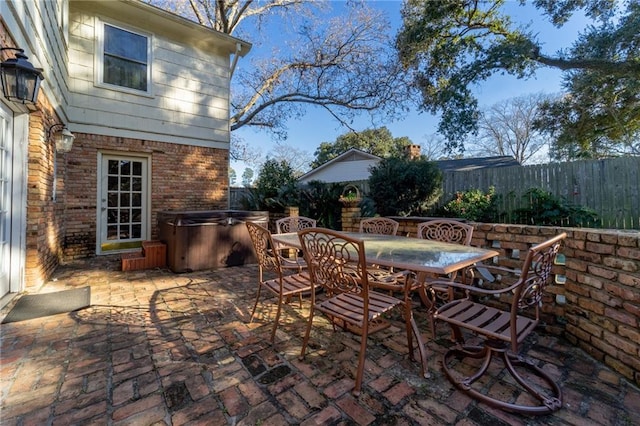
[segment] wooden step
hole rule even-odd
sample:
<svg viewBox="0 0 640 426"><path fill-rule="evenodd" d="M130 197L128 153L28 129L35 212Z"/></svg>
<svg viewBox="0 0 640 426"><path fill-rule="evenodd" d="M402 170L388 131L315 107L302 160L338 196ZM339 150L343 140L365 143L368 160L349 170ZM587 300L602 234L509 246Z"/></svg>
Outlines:
<svg viewBox="0 0 640 426"><path fill-rule="evenodd" d="M166 245L160 241L153 240L151 241L142 241L142 249L140 252L126 253L121 256L122 266L122 271L129 271L151 269L159 267L161 268L166 266Z"/></svg>

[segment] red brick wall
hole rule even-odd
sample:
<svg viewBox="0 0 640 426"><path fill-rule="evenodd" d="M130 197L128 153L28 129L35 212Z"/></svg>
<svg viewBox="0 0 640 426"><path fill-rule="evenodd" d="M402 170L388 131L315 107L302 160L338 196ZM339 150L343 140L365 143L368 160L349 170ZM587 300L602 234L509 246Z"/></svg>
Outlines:
<svg viewBox="0 0 640 426"><path fill-rule="evenodd" d="M97 185L98 153L102 151L112 154L132 155L139 154L148 155L150 159L151 181L151 194L150 201L152 232L151 238L157 238L157 212L168 210L211 210L227 208L228 185L228 150L189 146L144 140L77 133L72 151L66 155L66 171L64 188L65 212L64 254L68 259L94 255L96 243Z"/></svg>
<svg viewBox="0 0 640 426"><path fill-rule="evenodd" d="M29 119L29 132L27 184L27 215L25 275L26 291L35 290L45 282L58 265L61 254L62 206L53 199L54 172L55 150L55 145L52 140L47 140L48 128L59 121L44 92L39 94L38 101L38 111L30 114Z"/></svg>
<svg viewBox="0 0 640 426"><path fill-rule="evenodd" d="M500 252L499 263L511 267L520 267L529 246L563 232L568 233L560 252L566 257L565 265L557 265L553 271L561 277L565 276L567 281L550 286L543 307L543 322L540 327L546 332L564 336L597 359L640 385L640 232L632 232L579 228L541 227L532 226L476 223L471 245L494 248ZM418 223L429 218L393 218L401 222L398 234L415 236ZM343 210L343 230L356 230L360 217L352 212L347 212L352 222L346 223Z"/></svg>

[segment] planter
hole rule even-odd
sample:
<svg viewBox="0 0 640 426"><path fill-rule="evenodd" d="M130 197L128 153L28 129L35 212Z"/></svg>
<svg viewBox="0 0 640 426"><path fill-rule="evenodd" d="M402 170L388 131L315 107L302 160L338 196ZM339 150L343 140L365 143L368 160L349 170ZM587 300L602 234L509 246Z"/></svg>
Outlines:
<svg viewBox="0 0 640 426"><path fill-rule="evenodd" d="M344 205L343 206L348 208L353 207L357 207L362 200L362 198L359 189L354 185L350 184L346 185L342 193L339 198L339 202Z"/></svg>

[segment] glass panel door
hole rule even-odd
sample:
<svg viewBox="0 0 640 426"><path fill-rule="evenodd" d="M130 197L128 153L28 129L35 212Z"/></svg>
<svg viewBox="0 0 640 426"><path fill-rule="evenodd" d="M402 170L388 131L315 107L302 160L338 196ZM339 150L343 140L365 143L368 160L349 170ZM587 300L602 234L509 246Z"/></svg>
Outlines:
<svg viewBox="0 0 640 426"><path fill-rule="evenodd" d="M102 160L101 211L101 240L100 251L104 252L134 248L140 246L142 241L146 239L148 224L146 219L147 215L147 159L134 157L118 157L105 155Z"/></svg>

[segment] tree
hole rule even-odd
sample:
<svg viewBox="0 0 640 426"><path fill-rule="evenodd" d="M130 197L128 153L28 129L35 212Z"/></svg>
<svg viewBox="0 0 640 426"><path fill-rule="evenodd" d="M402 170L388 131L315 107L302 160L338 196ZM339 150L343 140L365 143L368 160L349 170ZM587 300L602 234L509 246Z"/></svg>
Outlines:
<svg viewBox="0 0 640 426"><path fill-rule="evenodd" d="M403 156L407 145L412 144L411 140L407 137L394 138L389 130L385 126L377 129L368 129L361 132L352 132L341 135L333 143L327 142L322 142L313 155L317 156L310 166L313 168L317 167L347 151L352 148L356 148L366 152L383 158L393 156Z"/></svg>
<svg viewBox="0 0 640 426"><path fill-rule="evenodd" d="M494 105L480 114L478 125L479 129L479 134L470 147L471 153L477 156L497 155L504 156L512 156L522 164L528 163L540 159L548 142L547 138L534 128L534 124L539 112L539 105L548 97L539 94L512 98Z"/></svg>
<svg viewBox="0 0 640 426"><path fill-rule="evenodd" d="M556 55L544 53L536 34L526 28L513 26L510 17L501 12L505 0L481 2L474 0L460 0L429 2L418 0L407 0L402 10L403 26L396 39L396 43L402 63L414 74L413 81L422 94L422 109L442 113L439 129L448 139L448 147L451 151L464 149L462 136L476 131L479 116L477 100L471 91L471 85L480 83L496 73L504 73L523 78L532 76L538 68L544 66L557 68L570 74L596 75L615 82L616 92L626 101L621 104L609 104L622 119L629 106L636 105L628 113L637 118L640 114L637 99L637 79L640 69L637 29L640 25L640 6L637 1L591 0L536 0L532 3L548 17L559 28L577 11L581 10L597 24L587 28L570 50L559 51ZM597 105L601 96L599 86L581 86L568 86L568 90L581 90L580 94L591 100L587 105ZM585 124L600 109L585 108ZM617 9L626 5L625 11Z"/></svg>
<svg viewBox="0 0 640 426"><path fill-rule="evenodd" d="M603 158L622 155L640 155L640 81L637 77L629 78L618 78L588 71L576 72L567 79L568 94L557 100L545 102L541 107L541 114L535 125L553 139L552 150L553 157L558 160L569 160L579 158Z"/></svg>
<svg viewBox="0 0 640 426"><path fill-rule="evenodd" d="M360 113L381 114L395 114L407 100L410 88L395 57L388 21L380 11L369 8L365 2L349 2L340 4L346 13L333 17L328 2L312 2L301 0L268 0L257 2L250 0L229 1L187 0L191 10L187 16L218 31L250 40L253 44L249 65L239 67L233 77L230 121L232 131L245 126L253 126L269 130L280 139L286 136L286 120L303 116L306 106L314 105L324 109L342 124L348 126L355 115ZM152 0L152 2L185 14L186 0ZM278 37L265 37L261 30L270 26L277 30ZM268 50L264 41L274 43Z"/></svg>
<svg viewBox="0 0 640 426"><path fill-rule="evenodd" d="M254 171L250 168L245 168L242 175L242 180L243 186L247 187L251 187L252 181L254 175Z"/></svg>
<svg viewBox="0 0 640 426"><path fill-rule="evenodd" d="M396 215L406 216L415 215L421 216L426 214L430 208L434 205L442 194L442 174L436 164L423 158L415 159L409 159L405 157L389 157L383 159L371 169L371 174L369 179L370 195L374 202L377 213L383 216Z"/></svg>
<svg viewBox="0 0 640 426"><path fill-rule="evenodd" d="M307 151L297 148L297 147L282 143L276 143L275 147L270 152L271 158L279 162L286 161L291 168L295 177L299 177L309 170L312 157Z"/></svg>
<svg viewBox="0 0 640 426"><path fill-rule="evenodd" d="M260 170L254 186L254 194L258 208L266 208L270 210L279 210L286 205L298 205L298 192L296 188L297 181L292 168L286 161L279 161L272 159L267 159Z"/></svg>
<svg viewBox="0 0 640 426"><path fill-rule="evenodd" d="M436 160L455 159L451 155L447 155L446 145L446 141L442 135L435 133L433 134L427 134L423 136L423 139L420 144L422 153L426 159L434 161ZM454 156L462 158L461 154L460 156Z"/></svg>

